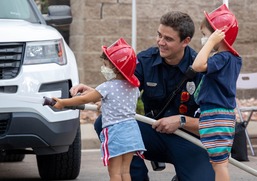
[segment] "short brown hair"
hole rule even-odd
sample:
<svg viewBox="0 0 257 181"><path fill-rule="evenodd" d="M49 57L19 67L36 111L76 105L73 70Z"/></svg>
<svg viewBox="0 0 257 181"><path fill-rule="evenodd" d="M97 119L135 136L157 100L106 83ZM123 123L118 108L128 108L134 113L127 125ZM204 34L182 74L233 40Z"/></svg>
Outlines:
<svg viewBox="0 0 257 181"><path fill-rule="evenodd" d="M109 59L104 52L100 55L100 58L105 60L109 60Z"/></svg>
<svg viewBox="0 0 257 181"><path fill-rule="evenodd" d="M194 23L190 16L188 14L178 11L170 11L163 15L160 20L160 24L171 27L172 28L179 33L180 39L181 41L189 37L192 39L193 35L194 35L195 29Z"/></svg>
<svg viewBox="0 0 257 181"><path fill-rule="evenodd" d="M201 24L200 28L203 29L201 28L206 27L209 31L213 33L215 31L214 28L212 28L211 24L209 22L206 17L205 17L201 23Z"/></svg>

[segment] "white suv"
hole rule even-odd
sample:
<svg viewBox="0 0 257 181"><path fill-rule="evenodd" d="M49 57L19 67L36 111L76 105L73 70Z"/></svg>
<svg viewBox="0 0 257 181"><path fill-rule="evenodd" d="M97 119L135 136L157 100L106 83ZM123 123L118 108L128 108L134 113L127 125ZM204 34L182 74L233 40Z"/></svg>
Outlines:
<svg viewBox="0 0 257 181"><path fill-rule="evenodd" d="M36 154L39 173L42 179L60 180L61 179L75 179L78 175L80 170L81 154L81 143L79 114L79 110L67 110L59 111L47 106L42 106L41 100L44 96L51 97L60 97L65 98L70 97L69 90L71 86L79 83L78 73L75 56L59 32L54 28L46 24L58 25L70 23L72 19L69 6L50 6L48 13L44 18L33 0L1 0L0 3L0 161L21 161L27 153L32 154Z"/></svg>

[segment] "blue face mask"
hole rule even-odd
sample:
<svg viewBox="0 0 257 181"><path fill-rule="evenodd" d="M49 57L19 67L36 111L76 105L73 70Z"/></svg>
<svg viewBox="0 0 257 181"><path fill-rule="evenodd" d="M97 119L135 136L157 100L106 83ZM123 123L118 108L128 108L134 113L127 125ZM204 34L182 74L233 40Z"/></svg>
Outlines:
<svg viewBox="0 0 257 181"><path fill-rule="evenodd" d="M103 65L102 67L101 65L101 72L105 78L106 80L110 80L116 78L116 74L114 73L113 69L110 68Z"/></svg>

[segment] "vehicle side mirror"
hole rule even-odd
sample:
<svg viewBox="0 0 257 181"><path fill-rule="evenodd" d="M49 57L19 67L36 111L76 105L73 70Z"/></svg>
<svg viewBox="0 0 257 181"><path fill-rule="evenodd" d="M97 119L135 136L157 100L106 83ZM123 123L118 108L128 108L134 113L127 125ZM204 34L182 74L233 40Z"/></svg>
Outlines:
<svg viewBox="0 0 257 181"><path fill-rule="evenodd" d="M65 5L52 5L48 7L48 14L44 16L44 18L47 24L50 25L64 25L71 24L72 20L71 8L69 6Z"/></svg>

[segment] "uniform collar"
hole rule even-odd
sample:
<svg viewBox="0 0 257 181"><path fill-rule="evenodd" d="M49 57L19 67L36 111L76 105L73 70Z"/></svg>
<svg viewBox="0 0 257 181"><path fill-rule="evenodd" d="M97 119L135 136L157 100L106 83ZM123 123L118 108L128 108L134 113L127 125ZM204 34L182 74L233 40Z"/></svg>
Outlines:
<svg viewBox="0 0 257 181"><path fill-rule="evenodd" d="M189 51L190 51L190 48L187 46L185 49L183 58L182 59L180 62L177 66L178 66L181 72L185 73L191 62L190 59L191 61L191 57L190 57L191 55Z"/></svg>
<svg viewBox="0 0 257 181"><path fill-rule="evenodd" d="M162 64L164 60L163 59L160 55L159 50L159 49L157 46L156 49L153 50L153 54L159 55L155 57L157 57L153 63L152 66L156 66Z"/></svg>
<svg viewBox="0 0 257 181"><path fill-rule="evenodd" d="M190 52L190 48L187 46L185 49L184 55L182 59L178 65L175 66L179 68L181 72L185 73L187 69L190 64L189 57L190 55L189 50ZM152 66L156 66L164 63L164 61L162 57L161 56L157 56L157 57L153 63ZM159 54L159 50L158 48L154 50L157 52L154 52Z"/></svg>

